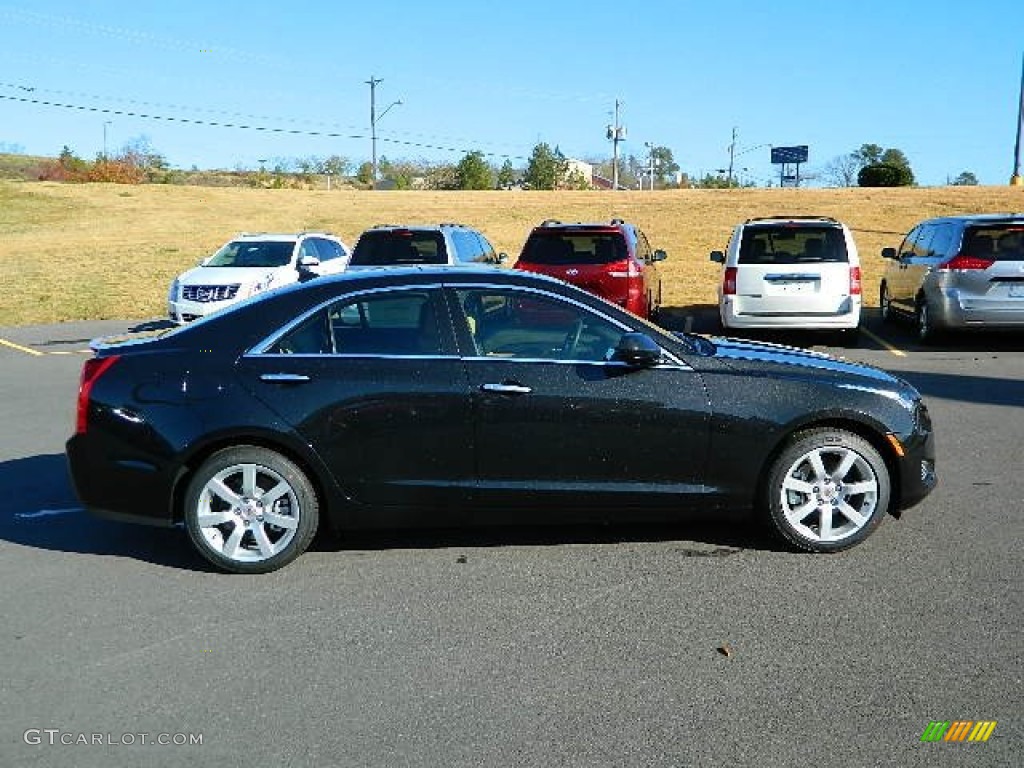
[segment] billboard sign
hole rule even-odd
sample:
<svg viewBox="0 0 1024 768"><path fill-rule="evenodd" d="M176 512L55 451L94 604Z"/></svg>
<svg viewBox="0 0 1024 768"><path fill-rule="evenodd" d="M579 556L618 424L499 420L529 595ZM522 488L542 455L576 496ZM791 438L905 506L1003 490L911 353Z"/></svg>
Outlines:
<svg viewBox="0 0 1024 768"><path fill-rule="evenodd" d="M808 159L808 145L799 145L801 146L781 147L771 147L771 164L785 164L806 163Z"/></svg>

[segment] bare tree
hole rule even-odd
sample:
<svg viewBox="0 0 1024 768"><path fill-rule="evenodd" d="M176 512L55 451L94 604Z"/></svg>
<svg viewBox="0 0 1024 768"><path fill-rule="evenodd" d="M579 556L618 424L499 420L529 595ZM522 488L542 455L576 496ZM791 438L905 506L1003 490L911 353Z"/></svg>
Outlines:
<svg viewBox="0 0 1024 768"><path fill-rule="evenodd" d="M852 187L857 185L858 174L862 166L860 158L854 153L837 156L827 163L823 169L822 175L830 186L839 187Z"/></svg>

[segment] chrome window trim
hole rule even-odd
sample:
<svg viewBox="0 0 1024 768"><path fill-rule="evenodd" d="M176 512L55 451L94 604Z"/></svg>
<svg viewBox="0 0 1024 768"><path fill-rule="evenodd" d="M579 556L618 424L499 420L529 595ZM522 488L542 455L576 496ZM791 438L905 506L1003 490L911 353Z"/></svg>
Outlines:
<svg viewBox="0 0 1024 768"><path fill-rule="evenodd" d="M418 291L433 290L443 288L443 283L430 283L426 284L395 286L388 286L364 289L335 296L316 305L288 323L270 334L243 353L242 357L285 357L292 358L303 357L332 358L345 356L350 357L376 357L380 355L309 354L297 354L270 353L265 351L284 336L318 312L333 304L362 296L387 292ZM388 357L423 357L410 355L384 355Z"/></svg>
<svg viewBox="0 0 1024 768"><path fill-rule="evenodd" d="M535 287L512 284L474 283L445 284L445 287L454 290L465 288L481 288L527 292L569 303L603 319L626 333L636 333L637 331L616 318L611 317L576 299ZM560 363L565 364L594 364L605 365L612 363L626 367L632 367L627 364L614 361L572 360L555 360L547 358L522 358L470 355L462 356L462 360L487 360L493 362L499 360L507 361ZM693 369L662 346L663 355L671 360L671 364L660 364L651 368Z"/></svg>

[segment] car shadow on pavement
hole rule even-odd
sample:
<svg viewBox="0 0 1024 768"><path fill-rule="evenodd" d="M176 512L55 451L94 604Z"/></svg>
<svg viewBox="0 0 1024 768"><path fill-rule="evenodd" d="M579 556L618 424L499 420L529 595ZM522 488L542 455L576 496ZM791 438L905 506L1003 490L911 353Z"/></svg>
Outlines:
<svg viewBox="0 0 1024 768"><path fill-rule="evenodd" d="M1024 407L1024 381L1017 379L1006 379L968 375L927 372L898 369L893 372L911 384L927 399L932 398L961 401L977 404Z"/></svg>
<svg viewBox="0 0 1024 768"><path fill-rule="evenodd" d="M63 454L48 454L0 462L0 540L31 548L89 555L129 558L162 566L193 571L216 571L194 551L183 529L170 529L101 520L84 511L75 495ZM311 551L472 548L531 546L557 547L562 545L673 542L677 551L688 557L724 557L746 550L790 552L769 533L749 520L734 517L710 521L703 519L680 523L549 526L511 526L451 529L447 528L348 532L335 537L325 524L313 544Z"/></svg>
<svg viewBox="0 0 1024 768"><path fill-rule="evenodd" d="M167 319L153 319L136 324L128 329L128 333L135 333L169 329L177 327L174 323Z"/></svg>
<svg viewBox="0 0 1024 768"><path fill-rule="evenodd" d="M125 557L179 569L213 571L193 549L183 530L151 527L106 521L94 517L83 510L75 495L63 454L48 454L0 462L0 540L39 549L91 555Z"/></svg>

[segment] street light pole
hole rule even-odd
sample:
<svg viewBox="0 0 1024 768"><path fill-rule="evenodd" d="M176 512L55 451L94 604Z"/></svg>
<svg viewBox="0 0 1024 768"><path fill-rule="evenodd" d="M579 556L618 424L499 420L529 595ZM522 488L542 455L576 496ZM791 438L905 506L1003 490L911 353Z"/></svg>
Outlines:
<svg viewBox="0 0 1024 768"><path fill-rule="evenodd" d="M105 163L108 159L107 142L107 127L111 125L111 121L104 121L103 126L103 159Z"/></svg>
<svg viewBox="0 0 1024 768"><path fill-rule="evenodd" d="M376 114L375 97L375 90L377 85L384 80L371 76L370 80L365 81L370 87L370 119L372 154L372 188L377 189L378 173L377 142L376 124L392 107L403 104L400 100L393 102L381 112L379 116Z"/></svg>
<svg viewBox="0 0 1024 768"><path fill-rule="evenodd" d="M1010 182L1010 186L1024 186L1024 179L1021 175L1022 149L1022 133L1024 133L1024 56L1022 56L1022 68L1019 105L1014 158L1014 170Z"/></svg>

